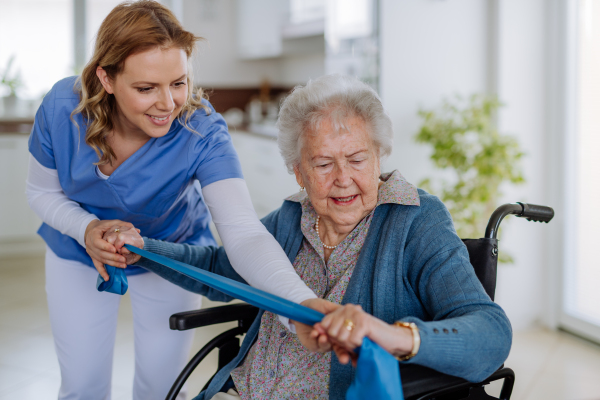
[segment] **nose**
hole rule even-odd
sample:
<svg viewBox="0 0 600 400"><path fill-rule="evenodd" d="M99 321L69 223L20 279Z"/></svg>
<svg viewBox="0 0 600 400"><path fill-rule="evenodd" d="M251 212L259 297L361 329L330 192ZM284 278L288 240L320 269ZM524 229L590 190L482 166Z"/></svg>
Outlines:
<svg viewBox="0 0 600 400"><path fill-rule="evenodd" d="M339 163L336 167L336 174L335 181L338 187L348 187L352 184L352 180L349 165L345 163L341 165Z"/></svg>
<svg viewBox="0 0 600 400"><path fill-rule="evenodd" d="M160 90L159 93L158 98L155 105L158 110L170 112L174 110L174 102L172 94L170 88L165 90Z"/></svg>

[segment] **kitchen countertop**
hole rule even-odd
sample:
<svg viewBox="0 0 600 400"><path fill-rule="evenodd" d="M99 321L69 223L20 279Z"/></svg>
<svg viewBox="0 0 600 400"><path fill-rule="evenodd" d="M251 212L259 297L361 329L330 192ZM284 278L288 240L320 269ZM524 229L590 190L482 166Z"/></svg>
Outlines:
<svg viewBox="0 0 600 400"><path fill-rule="evenodd" d="M29 117L23 118L17 117L15 118L0 118L0 135L11 134L18 134L29 135L31 131L34 121L34 117Z"/></svg>

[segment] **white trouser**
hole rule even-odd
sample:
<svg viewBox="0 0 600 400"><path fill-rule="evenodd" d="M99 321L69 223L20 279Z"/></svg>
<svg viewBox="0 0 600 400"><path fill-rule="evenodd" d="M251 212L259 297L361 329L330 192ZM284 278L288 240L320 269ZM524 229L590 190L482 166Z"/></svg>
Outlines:
<svg viewBox="0 0 600 400"><path fill-rule="evenodd" d="M94 269L75 261L61 259L47 247L46 258L46 289L52 330L61 372L61 385L58 398L66 400L109 400L111 395L111 378L118 309L121 296L97 291L95 286L98 273ZM187 361L194 335L193 331L173 331L169 329L169 317L173 313L200 308L201 296L186 291L152 273L128 276L129 290L133 312L134 329L135 373L133 388L133 400L162 400ZM186 394L183 390L178 399L184 399Z"/></svg>

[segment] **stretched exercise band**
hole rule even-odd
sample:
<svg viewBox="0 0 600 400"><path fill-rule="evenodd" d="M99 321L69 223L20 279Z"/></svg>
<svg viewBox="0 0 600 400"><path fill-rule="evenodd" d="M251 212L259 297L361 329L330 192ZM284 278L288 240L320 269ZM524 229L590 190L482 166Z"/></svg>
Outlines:
<svg viewBox="0 0 600 400"><path fill-rule="evenodd" d="M125 245L128 250L174 270L233 297L240 299L259 308L311 326L323 319L324 315L317 311L245 284L141 249L129 245ZM354 350L359 356L354 380L346 394L346 400L378 399L383 400L404 399L400 379L399 365L396 359L390 354L368 338L364 338L362 345ZM127 279L122 269L115 269L114 273L120 276L115 281L114 288L120 292L123 288L127 289ZM113 273L111 279L107 282L113 281Z"/></svg>

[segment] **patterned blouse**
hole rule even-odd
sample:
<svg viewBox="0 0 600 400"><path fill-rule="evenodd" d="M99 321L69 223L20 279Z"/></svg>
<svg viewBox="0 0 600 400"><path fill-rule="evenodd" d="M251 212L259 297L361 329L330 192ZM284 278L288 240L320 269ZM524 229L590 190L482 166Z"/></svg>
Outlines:
<svg viewBox="0 0 600 400"><path fill-rule="evenodd" d="M328 399L331 353L321 353L311 352L304 348L296 335L288 331L280 322L275 314L266 311L262 317L258 338L250 350L243 364L231 372L231 376L242 399ZM287 200L300 202L302 206L301 229L304 236L302 245L293 265L298 274L308 286L320 297L335 303L341 303L368 232L374 210L361 221L354 229L332 252L327 263L324 258L323 245L315 229L317 215L305 192L301 192L287 198ZM416 188L405 180L398 171L381 175L383 183L379 185L377 206L386 203L410 205L419 205L419 196Z"/></svg>

